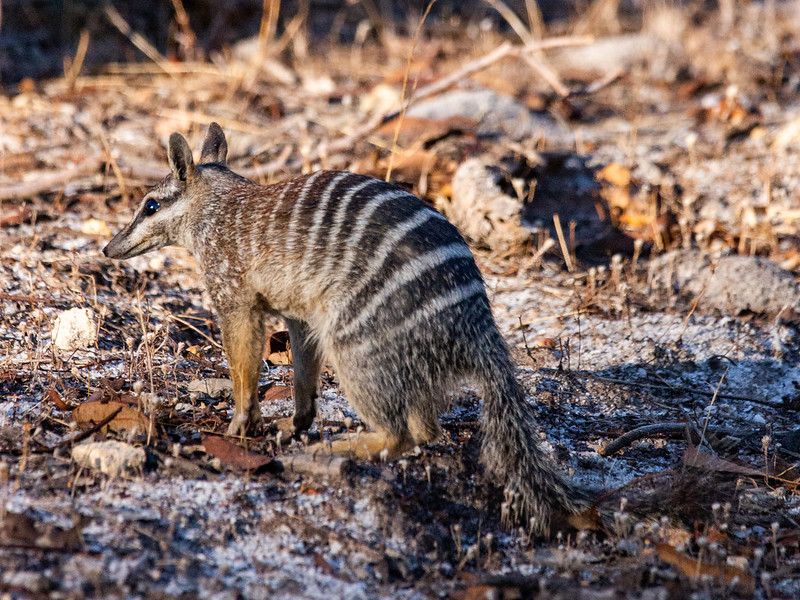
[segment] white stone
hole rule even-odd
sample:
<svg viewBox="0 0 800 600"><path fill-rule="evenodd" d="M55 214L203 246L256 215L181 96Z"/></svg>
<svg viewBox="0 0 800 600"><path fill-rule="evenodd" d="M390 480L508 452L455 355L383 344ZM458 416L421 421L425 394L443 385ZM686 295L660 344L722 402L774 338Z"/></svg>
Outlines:
<svg viewBox="0 0 800 600"><path fill-rule="evenodd" d="M91 442L78 445L72 449L72 459L81 466L97 470L113 477L117 477L124 474L138 474L142 472L146 456L144 450L139 447L135 447L125 443L113 440L97 442Z"/></svg>
<svg viewBox="0 0 800 600"><path fill-rule="evenodd" d="M72 351L92 346L96 343L97 335L97 325L93 310L86 308L72 308L59 314L55 320L52 332L52 342L59 350Z"/></svg>

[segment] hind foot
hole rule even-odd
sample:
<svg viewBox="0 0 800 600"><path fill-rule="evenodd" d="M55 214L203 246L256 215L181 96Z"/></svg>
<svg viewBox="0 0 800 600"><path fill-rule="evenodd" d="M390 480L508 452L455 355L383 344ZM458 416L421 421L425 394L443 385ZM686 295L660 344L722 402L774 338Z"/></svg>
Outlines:
<svg viewBox="0 0 800 600"><path fill-rule="evenodd" d="M308 449L308 453L318 453L352 457L364 460L386 460L394 458L412 449L414 445L410 438L402 439L386 432L379 431L377 432L361 432L344 434L332 440L311 445Z"/></svg>

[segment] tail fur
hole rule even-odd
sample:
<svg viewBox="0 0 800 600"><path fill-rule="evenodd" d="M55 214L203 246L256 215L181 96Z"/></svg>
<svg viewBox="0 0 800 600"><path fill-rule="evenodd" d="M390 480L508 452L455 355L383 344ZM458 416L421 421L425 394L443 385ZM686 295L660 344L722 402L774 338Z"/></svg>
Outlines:
<svg viewBox="0 0 800 600"><path fill-rule="evenodd" d="M516 379L515 369L504 347L494 358L483 365L484 375L484 406L482 426L483 436L481 451L481 460L489 472L505 481L505 500L502 517L505 525L523 522L530 525L534 533L543 534L548 532L553 516L579 512L580 508L579 494L558 475L553 464L537 444L538 429L530 408L526 403L524 390Z"/></svg>

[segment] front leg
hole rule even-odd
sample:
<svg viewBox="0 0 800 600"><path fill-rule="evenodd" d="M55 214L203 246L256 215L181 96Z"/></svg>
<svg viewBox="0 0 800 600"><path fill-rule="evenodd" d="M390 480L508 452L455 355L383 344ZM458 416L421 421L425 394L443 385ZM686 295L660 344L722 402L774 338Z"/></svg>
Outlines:
<svg viewBox="0 0 800 600"><path fill-rule="evenodd" d="M234 390L235 410L227 434L233 436L243 436L260 432L263 426L263 422L258 401L258 382L262 361L262 357L265 340L263 313L254 305L218 310L225 352L227 356Z"/></svg>

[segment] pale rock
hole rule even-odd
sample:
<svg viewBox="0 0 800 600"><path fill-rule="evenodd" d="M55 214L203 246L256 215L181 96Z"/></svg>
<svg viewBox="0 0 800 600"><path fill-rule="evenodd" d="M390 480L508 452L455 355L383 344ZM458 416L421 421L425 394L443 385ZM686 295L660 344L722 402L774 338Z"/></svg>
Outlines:
<svg viewBox="0 0 800 600"><path fill-rule="evenodd" d="M96 342L97 336L97 325L93 310L86 308L72 308L59 314L55 320L52 332L52 342L60 350L69 352L93 346Z"/></svg>
<svg viewBox="0 0 800 600"><path fill-rule="evenodd" d="M140 474L143 469L146 457L145 451L139 447L135 447L125 443L114 440L105 440L107 441L83 443L74 447L71 454L73 460L81 466L96 470L113 477L132 474Z"/></svg>
<svg viewBox="0 0 800 600"><path fill-rule="evenodd" d="M220 378L209 378L207 379L191 381L187 387L189 392L196 392L205 394L213 398L226 397L232 396L233 390L233 384L230 379Z"/></svg>
<svg viewBox="0 0 800 600"><path fill-rule="evenodd" d="M496 250L507 250L523 243L530 238L532 232L521 224L521 215L522 203L518 198L508 195L500 188L499 183L503 176L499 169L478 158L474 158L466 161L458 168L453 178L452 187L453 192L451 201L442 200L438 207L464 235L477 244Z"/></svg>

